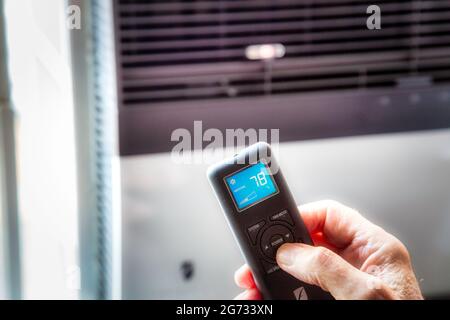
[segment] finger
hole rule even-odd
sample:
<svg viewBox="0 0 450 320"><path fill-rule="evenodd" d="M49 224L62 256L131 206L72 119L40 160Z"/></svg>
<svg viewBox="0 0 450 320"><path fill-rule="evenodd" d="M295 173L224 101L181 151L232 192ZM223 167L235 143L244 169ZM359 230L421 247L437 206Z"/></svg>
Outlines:
<svg viewBox="0 0 450 320"><path fill-rule="evenodd" d="M324 240L328 243L339 248L345 247L352 242L358 229L362 222L368 222L356 211L337 202L330 200L324 200L303 205L299 207L299 209L302 219L313 238L315 238L314 234L322 233Z"/></svg>
<svg viewBox="0 0 450 320"><path fill-rule="evenodd" d="M315 246L321 246L331 250L336 253L340 252L339 248L329 243L324 236L322 232L317 233L311 234L311 238Z"/></svg>
<svg viewBox="0 0 450 320"><path fill-rule="evenodd" d="M256 285L251 271L249 267L246 264L242 266L235 272L234 277L235 282L240 288L247 289L256 288Z"/></svg>
<svg viewBox="0 0 450 320"><path fill-rule="evenodd" d="M333 252L323 247L315 247L303 244L285 244L277 250L277 262L282 269L301 281L321 287L324 290L329 292L337 299L382 299L393 298L390 290L378 279L357 269Z"/></svg>
<svg viewBox="0 0 450 320"><path fill-rule="evenodd" d="M241 293L234 298L234 300L261 300L262 298L261 294L260 293L256 288L251 288L253 289L249 289Z"/></svg>

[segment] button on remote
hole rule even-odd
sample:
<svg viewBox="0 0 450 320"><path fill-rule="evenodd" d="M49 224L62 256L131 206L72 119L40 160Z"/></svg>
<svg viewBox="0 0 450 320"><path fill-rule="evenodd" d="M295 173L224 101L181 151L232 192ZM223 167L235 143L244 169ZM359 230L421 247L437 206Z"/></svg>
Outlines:
<svg viewBox="0 0 450 320"><path fill-rule="evenodd" d="M277 248L283 244L284 242L284 240L283 236L279 235L276 235L271 238L271 243L272 248Z"/></svg>
<svg viewBox="0 0 450 320"><path fill-rule="evenodd" d="M271 274L281 269L280 268L277 264L276 264L268 262L264 260L261 260L261 262L266 273L267 274Z"/></svg>
<svg viewBox="0 0 450 320"><path fill-rule="evenodd" d="M293 226L294 224L288 210L284 210L280 212L275 214L270 217L270 220L275 222L276 221L281 221L286 222L291 225Z"/></svg>
<svg viewBox="0 0 450 320"><path fill-rule="evenodd" d="M256 224L253 225L247 229L248 233L249 236L253 245L256 245L256 242L258 234L261 229L265 224L265 222L266 221L262 220Z"/></svg>
<svg viewBox="0 0 450 320"><path fill-rule="evenodd" d="M269 259L274 262L277 249L284 243L289 242L294 242L294 238L292 232L286 227L282 225L273 225L265 230L261 237L261 249L265 257Z"/></svg>

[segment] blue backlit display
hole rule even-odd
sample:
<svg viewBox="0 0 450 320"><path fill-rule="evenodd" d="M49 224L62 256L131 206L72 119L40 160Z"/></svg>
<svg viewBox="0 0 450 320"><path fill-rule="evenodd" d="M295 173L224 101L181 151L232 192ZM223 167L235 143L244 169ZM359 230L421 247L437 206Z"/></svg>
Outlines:
<svg viewBox="0 0 450 320"><path fill-rule="evenodd" d="M269 197L277 193L278 191L273 179L268 170L267 166L263 162L259 162L233 175L226 177L226 182L230 191L233 196L236 205L240 211Z"/></svg>

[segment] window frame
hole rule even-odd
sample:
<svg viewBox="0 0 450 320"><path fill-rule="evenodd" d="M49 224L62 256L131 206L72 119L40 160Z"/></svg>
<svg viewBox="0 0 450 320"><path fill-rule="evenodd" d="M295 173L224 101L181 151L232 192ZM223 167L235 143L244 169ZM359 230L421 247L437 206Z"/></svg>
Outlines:
<svg viewBox="0 0 450 320"><path fill-rule="evenodd" d="M0 61L0 225L2 238L0 240L0 262L3 267L3 271L0 275L0 297L12 299L21 299L21 276L20 241L19 229L17 188L14 116L14 111L12 107L10 96L10 89L8 73L5 23L4 16L4 2L0 2L0 57L4 57Z"/></svg>

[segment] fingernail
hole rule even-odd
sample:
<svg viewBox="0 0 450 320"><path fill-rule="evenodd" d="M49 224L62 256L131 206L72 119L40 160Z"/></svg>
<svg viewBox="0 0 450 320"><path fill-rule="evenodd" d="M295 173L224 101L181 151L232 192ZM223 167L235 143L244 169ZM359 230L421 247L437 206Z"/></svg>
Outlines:
<svg viewBox="0 0 450 320"><path fill-rule="evenodd" d="M288 245L284 245L278 249L277 254L277 261L278 263L288 267L289 266L293 265L295 261L295 257L294 252L292 246Z"/></svg>

